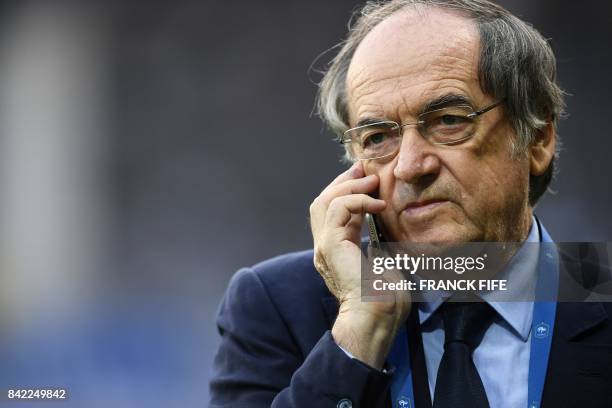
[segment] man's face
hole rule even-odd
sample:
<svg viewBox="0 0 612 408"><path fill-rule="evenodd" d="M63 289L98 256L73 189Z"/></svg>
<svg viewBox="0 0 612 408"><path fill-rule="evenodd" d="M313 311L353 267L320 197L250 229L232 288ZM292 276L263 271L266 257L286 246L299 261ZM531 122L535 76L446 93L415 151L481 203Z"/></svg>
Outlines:
<svg viewBox="0 0 612 408"><path fill-rule="evenodd" d="M479 117L476 135L464 143L454 146L433 145L423 138L415 127L404 127L402 144L397 155L381 159L364 161L365 174L376 174L380 177L379 197L387 202L387 207L381 215L387 240L429 242L494 241L522 241L529 230L531 212L528 202L529 158L526 154L516 158L511 152L511 140L517 136L505 116L503 104ZM384 119L404 123L413 123L426 106L442 98L459 97L466 99L476 111L496 101L481 90L478 79L479 35L476 26L467 19L443 10L418 8L403 10L386 19L370 32L356 50L348 72L347 83L350 123L351 127L363 119Z"/></svg>

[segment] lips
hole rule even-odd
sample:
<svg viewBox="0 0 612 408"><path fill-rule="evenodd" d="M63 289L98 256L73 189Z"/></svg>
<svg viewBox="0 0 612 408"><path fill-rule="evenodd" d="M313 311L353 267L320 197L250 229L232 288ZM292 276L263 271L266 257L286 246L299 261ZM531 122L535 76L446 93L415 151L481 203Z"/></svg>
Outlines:
<svg viewBox="0 0 612 408"><path fill-rule="evenodd" d="M433 210L442 205L448 202L448 200L438 199L432 199L428 200L424 200L410 203L404 208L404 212L408 213L410 215L418 215L426 213Z"/></svg>

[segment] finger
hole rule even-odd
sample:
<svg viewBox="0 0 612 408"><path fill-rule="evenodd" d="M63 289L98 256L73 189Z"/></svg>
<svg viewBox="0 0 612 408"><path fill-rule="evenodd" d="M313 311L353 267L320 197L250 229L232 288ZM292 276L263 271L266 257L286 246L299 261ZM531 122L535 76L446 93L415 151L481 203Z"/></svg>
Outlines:
<svg viewBox="0 0 612 408"><path fill-rule="evenodd" d="M361 178L365 175L361 161L357 161L348 169L344 172L337 176L328 186L331 186L339 184L352 179Z"/></svg>
<svg viewBox="0 0 612 408"><path fill-rule="evenodd" d="M319 202L325 207L327 207L331 201L337 197L352 194L361 194L374 192L377 189L379 182L378 176L374 175L370 175L362 178L347 180L342 183L328 186L327 188L323 190L318 198Z"/></svg>
<svg viewBox="0 0 612 408"><path fill-rule="evenodd" d="M373 198L365 194L355 194L336 197L330 204L326 215L325 224L331 228L343 228L350 222L352 214L379 213L386 207L386 202L383 200Z"/></svg>
<svg viewBox="0 0 612 408"><path fill-rule="evenodd" d="M347 224L348 227L355 226L355 227L359 227L362 225L363 221L364 215L359 213L352 213L350 219Z"/></svg>
<svg viewBox="0 0 612 408"><path fill-rule="evenodd" d="M340 196L356 194L361 194L376 191L379 182L378 176L372 175L361 178L348 180L340 184L333 186L328 186L313 202L310 207L310 222L313 236L315 236L324 222L329 205L331 201Z"/></svg>
<svg viewBox="0 0 612 408"><path fill-rule="evenodd" d="M331 238L335 243L339 240L347 240L356 243L361 241L361 235L364 216L363 214L358 214L352 213L348 222L341 228L336 229L332 229L333 233L326 238Z"/></svg>

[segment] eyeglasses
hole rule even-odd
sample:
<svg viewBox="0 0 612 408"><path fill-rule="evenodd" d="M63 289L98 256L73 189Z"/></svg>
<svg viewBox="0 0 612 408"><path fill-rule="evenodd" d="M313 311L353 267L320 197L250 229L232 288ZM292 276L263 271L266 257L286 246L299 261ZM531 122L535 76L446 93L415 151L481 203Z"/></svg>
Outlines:
<svg viewBox="0 0 612 408"><path fill-rule="evenodd" d="M402 137L402 128L407 127L416 127L423 138L435 145L454 145L459 144L471 138L475 135L477 127L477 118L487 112L502 104L503 99L478 110L466 105L451 106L426 112L419 115L417 122L401 124L393 121L381 121L348 129L340 139L340 143L348 145L348 152L354 160L367 160L383 158L395 154L400 148Z"/></svg>

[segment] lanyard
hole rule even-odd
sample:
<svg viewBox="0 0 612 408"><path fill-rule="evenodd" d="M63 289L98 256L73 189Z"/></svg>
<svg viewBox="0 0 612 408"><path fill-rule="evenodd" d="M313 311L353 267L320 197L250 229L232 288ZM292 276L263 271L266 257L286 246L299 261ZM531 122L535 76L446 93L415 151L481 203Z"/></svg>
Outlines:
<svg viewBox="0 0 612 408"><path fill-rule="evenodd" d="M396 368L391 386L391 399L393 408L414 408L414 395L412 378L412 374L408 343L408 339L406 329L406 325L402 325L399 329L393 345L388 357L388 361Z"/></svg>
<svg viewBox="0 0 612 408"><path fill-rule="evenodd" d="M540 262L542 266L538 278L536 289L536 299L533 310L530 352L528 382L528 408L540 408L552 339L557 302L553 301L537 301L537 299L556 299L556 293L558 289L558 255L554 244L546 243L540 247Z"/></svg>
<svg viewBox="0 0 612 408"><path fill-rule="evenodd" d="M534 302L532 322L528 382L528 408L540 408L552 339L556 309L556 301L540 301L536 299L554 299L558 288L558 256L553 243L544 243L540 248L539 263L539 270L536 287L536 298ZM402 325L398 332L388 358L389 362L396 367L391 386L392 408L414 408L414 394L406 325Z"/></svg>

